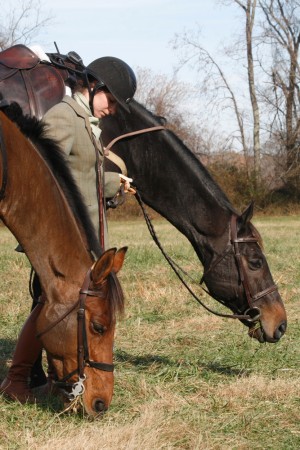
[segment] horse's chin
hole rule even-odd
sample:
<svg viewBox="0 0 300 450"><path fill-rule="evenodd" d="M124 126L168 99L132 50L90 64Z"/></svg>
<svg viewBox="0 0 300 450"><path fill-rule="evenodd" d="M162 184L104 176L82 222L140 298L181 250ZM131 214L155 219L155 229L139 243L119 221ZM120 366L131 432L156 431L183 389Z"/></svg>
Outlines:
<svg viewBox="0 0 300 450"><path fill-rule="evenodd" d="M92 418L102 418L104 414L108 409L102 401L96 401L91 405L87 402L82 397L78 397L75 401L70 401L64 398L64 411L69 412L76 414L80 414L84 416L88 416ZM63 398L63 394L62 395Z"/></svg>
<svg viewBox="0 0 300 450"><path fill-rule="evenodd" d="M253 338L257 340L261 343L263 343L267 342L267 340L264 332L260 324L259 325L255 324L253 326L249 327L248 334L251 338Z"/></svg>
<svg viewBox="0 0 300 450"><path fill-rule="evenodd" d="M272 338L266 334L260 322L258 322L249 327L248 334L251 338L253 338L259 341L259 343L274 343L278 342L279 339Z"/></svg>

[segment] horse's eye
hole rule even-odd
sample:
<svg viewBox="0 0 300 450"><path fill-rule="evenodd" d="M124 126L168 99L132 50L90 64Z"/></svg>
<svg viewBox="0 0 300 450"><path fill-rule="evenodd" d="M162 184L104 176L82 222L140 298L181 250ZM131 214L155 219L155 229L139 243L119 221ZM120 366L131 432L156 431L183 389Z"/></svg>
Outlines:
<svg viewBox="0 0 300 450"><path fill-rule="evenodd" d="M103 335L106 330L106 327L101 324L96 322L92 322L92 327L94 331L102 335Z"/></svg>
<svg viewBox="0 0 300 450"><path fill-rule="evenodd" d="M249 268L252 270L257 270L262 268L263 266L263 260L260 258L253 258L248 261Z"/></svg>

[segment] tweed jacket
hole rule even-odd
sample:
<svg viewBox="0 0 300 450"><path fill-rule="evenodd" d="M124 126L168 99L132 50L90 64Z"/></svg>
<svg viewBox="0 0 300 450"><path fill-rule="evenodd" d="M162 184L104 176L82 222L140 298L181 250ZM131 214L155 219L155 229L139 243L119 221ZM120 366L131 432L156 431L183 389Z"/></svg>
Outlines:
<svg viewBox="0 0 300 450"><path fill-rule="evenodd" d="M65 96L62 101L47 111L42 120L46 126L45 130L47 137L55 139L65 154L74 178L83 197L87 206L89 213L96 230L99 231L99 216L97 194L96 156L91 129L88 116L81 106L70 96ZM110 172L105 174L105 181L104 194L106 198L113 197L118 191L120 187L120 179L118 174ZM99 144L99 150L100 161L103 161L103 155L102 146Z"/></svg>

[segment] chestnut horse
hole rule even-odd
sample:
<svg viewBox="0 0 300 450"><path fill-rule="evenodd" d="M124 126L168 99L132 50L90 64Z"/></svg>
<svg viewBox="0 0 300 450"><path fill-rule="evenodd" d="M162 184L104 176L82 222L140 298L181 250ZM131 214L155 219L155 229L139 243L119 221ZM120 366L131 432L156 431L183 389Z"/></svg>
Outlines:
<svg viewBox="0 0 300 450"><path fill-rule="evenodd" d="M112 146L113 153L120 157L127 167L128 176L132 178L140 196L145 203L163 216L181 232L190 242L204 268L203 279L211 296L229 308L249 329L249 335L261 342L277 342L285 332L287 324L286 312L281 298L275 285L262 249L262 243L258 231L250 221L253 213L252 205L241 215L234 209L224 193L195 155L183 143L174 133L167 129L137 135L121 139ZM109 143L120 135L143 129L164 125L163 120L155 116L135 100L130 103L131 114L120 109L117 115L104 118L101 123L102 135L105 145L110 147ZM106 161L106 170L115 170L120 172L121 165L111 154Z"/></svg>
<svg viewBox="0 0 300 450"><path fill-rule="evenodd" d="M56 372L58 385L64 387L70 401L80 394L87 414L94 415L108 408L113 394L113 340L117 313L122 312L124 305L122 290L116 275L122 266L126 249L110 249L103 253L100 248L85 207L60 150L50 141L41 137L43 130L42 125L32 118L35 130L31 125L32 141L25 137L16 125L0 110L0 217L21 245L40 280L45 301L37 320L37 334L51 359ZM37 140L33 136L41 136Z"/></svg>

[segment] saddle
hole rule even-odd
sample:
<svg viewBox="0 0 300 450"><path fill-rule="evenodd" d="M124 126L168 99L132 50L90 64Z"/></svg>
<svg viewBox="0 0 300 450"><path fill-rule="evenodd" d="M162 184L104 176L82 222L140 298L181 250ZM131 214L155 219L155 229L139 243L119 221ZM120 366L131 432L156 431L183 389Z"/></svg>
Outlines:
<svg viewBox="0 0 300 450"><path fill-rule="evenodd" d="M17 102L22 109L24 115L28 115L40 119L51 107L60 102L65 94L65 83L69 76L68 70L63 67L56 67L51 63L39 59L37 55L24 45L18 44L0 52L0 99L6 103Z"/></svg>

